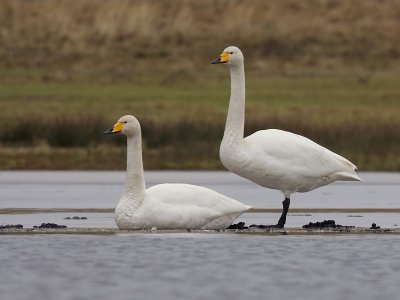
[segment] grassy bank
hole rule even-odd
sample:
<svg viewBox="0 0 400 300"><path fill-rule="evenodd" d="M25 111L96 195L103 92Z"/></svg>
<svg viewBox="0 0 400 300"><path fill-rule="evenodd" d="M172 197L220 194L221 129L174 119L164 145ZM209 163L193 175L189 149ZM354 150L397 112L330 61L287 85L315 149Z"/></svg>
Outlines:
<svg viewBox="0 0 400 300"><path fill-rule="evenodd" d="M229 96L229 76L226 66L212 66L208 63L216 58L225 47L232 44L239 46L245 54L247 87L246 133L267 128L280 128L304 135L352 160L363 170L400 170L400 118L400 47L398 41L400 34L400 1L317 1L208 0L136 1L123 0L37 1L0 1L0 169L123 169L125 162L124 138L120 137L102 137L101 132L112 125L121 115L133 114L142 122L145 168L210 169L221 168L218 156L219 143L222 137Z"/></svg>

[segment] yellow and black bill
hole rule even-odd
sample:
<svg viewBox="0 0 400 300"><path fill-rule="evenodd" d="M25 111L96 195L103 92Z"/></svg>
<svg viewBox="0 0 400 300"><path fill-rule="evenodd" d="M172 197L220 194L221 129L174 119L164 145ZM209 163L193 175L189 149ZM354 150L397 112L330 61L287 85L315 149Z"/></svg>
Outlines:
<svg viewBox="0 0 400 300"><path fill-rule="evenodd" d="M212 64L216 64L227 63L229 60L229 55L231 55L227 52L223 52L218 59L215 60L210 63Z"/></svg>
<svg viewBox="0 0 400 300"><path fill-rule="evenodd" d="M113 127L109 129L102 133L105 134L113 134L120 133L122 131L123 127L123 123L119 122L117 122Z"/></svg>

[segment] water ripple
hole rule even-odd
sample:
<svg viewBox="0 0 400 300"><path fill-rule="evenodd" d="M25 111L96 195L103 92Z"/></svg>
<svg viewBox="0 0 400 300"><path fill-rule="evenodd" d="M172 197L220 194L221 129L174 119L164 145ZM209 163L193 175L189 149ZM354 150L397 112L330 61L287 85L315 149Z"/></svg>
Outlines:
<svg viewBox="0 0 400 300"><path fill-rule="evenodd" d="M320 299L322 294L324 299L395 299L398 295L398 275L400 268L399 236L278 236L274 237L213 234L180 233L176 234L158 234L103 236L78 236L48 235L32 236L1 236L0 256L2 267L0 271L0 291L3 299L109 299L187 299L287 299Z"/></svg>

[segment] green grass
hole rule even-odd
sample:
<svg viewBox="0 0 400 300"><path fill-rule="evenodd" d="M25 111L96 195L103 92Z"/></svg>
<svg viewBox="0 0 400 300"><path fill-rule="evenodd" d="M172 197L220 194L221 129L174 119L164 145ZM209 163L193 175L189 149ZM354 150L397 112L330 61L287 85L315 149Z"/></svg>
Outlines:
<svg viewBox="0 0 400 300"><path fill-rule="evenodd" d="M229 76L226 69L226 76L222 79L216 76L215 80L196 82L180 82L168 85L162 85L156 81L142 85L125 83L88 84L71 82L63 84L49 83L8 84L1 87L0 94L1 107L0 116L2 120L11 118L31 116L50 118L56 118L62 115L70 115L78 112L91 115L107 115L114 118L129 112L138 116L160 120L188 117L198 117L199 112L207 114L202 119L217 114L226 114L229 96ZM371 79L368 84L361 83L357 78L348 76L314 77L287 77L257 78L257 74L251 74L247 80L247 99L246 108L249 116L258 118L270 115L288 115L292 117L307 111L307 118L335 121L352 118L357 114L357 119L363 121L375 117L378 111L382 118L395 117L398 111L400 94L399 79L395 77L379 77Z"/></svg>
<svg viewBox="0 0 400 300"><path fill-rule="evenodd" d="M180 78L168 80L161 76L149 77L139 83L126 81L95 83L91 80L70 81L63 83L46 82L35 80L20 84L6 83L0 88L0 169L123 169L125 164L124 137L105 138L100 133L112 125L118 118L126 114L133 114L141 121L144 141L145 169L211 169L222 168L218 156L219 143L222 137L229 97L229 76L227 68L218 66L207 70L205 78L193 77L186 81ZM341 74L313 76L302 75L270 76L251 70L247 75L246 130L247 135L259 129L278 128L302 134L352 160L362 170L400 170L399 146L400 78L391 74L376 75L366 81L354 76Z"/></svg>

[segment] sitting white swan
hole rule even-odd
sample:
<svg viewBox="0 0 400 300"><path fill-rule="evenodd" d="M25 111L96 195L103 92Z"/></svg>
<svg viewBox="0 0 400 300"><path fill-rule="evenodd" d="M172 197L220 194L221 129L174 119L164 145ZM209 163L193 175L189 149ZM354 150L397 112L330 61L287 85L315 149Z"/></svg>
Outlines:
<svg viewBox="0 0 400 300"><path fill-rule="evenodd" d="M239 48L231 46L224 50L218 59L212 62L212 64L226 63L230 67L231 83L231 93L224 135L220 148L220 159L224 166L232 172L250 180L264 187L281 190L285 197L283 204L283 211L277 225L271 227L284 227L292 193L297 192L306 192L338 180L349 181L361 181L356 172L356 166L346 159L337 154L302 136L282 130L272 129L258 131L244 139L245 99L245 85L244 56Z"/></svg>
<svg viewBox="0 0 400 300"><path fill-rule="evenodd" d="M124 192L115 210L115 218L117 225L120 229L150 229L154 227L158 229L226 229L242 213L250 209L250 207L207 188L188 184L162 184L151 187L146 190L145 185L142 157L141 134L141 126L135 117L128 115L119 119L117 123L109 130L105 134L121 133L127 136L127 177Z"/></svg>

